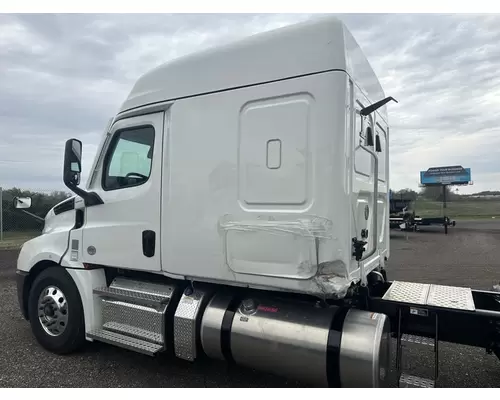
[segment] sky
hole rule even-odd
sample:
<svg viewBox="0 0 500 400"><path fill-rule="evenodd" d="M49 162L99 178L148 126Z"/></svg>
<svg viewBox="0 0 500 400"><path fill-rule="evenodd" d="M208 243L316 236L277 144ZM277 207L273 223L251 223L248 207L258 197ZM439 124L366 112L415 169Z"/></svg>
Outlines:
<svg viewBox="0 0 500 400"><path fill-rule="evenodd" d="M108 120L118 111L137 78L158 65L189 53L318 16L304 14L60 14L0 14L0 186L45 191L65 189L62 182L62 160L65 140L73 136L83 141L83 167L85 180ZM399 104L389 103L391 188L418 188L419 171L435 166L458 165L471 168L474 185L460 188L460 194L488 190L500 190L500 159L495 148L500 148L500 15L374 14L339 14L340 18L353 34L380 80L386 94L397 99Z"/></svg>

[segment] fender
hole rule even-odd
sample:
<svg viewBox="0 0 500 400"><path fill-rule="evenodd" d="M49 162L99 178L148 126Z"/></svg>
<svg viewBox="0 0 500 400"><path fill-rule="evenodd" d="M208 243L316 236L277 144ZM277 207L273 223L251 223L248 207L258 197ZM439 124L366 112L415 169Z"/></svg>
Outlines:
<svg viewBox="0 0 500 400"><path fill-rule="evenodd" d="M85 321L85 332L87 333L93 330L98 329L101 325L101 302L98 296L93 296L93 289L106 286L106 279L104 269L95 269L91 270L66 268L66 270L74 281L78 289L82 303Z"/></svg>
<svg viewBox="0 0 500 400"><path fill-rule="evenodd" d="M67 253L70 246L70 239L81 239L82 231L78 229L74 229L76 216L75 211L67 212L59 214L55 219L51 210L46 217L46 225L43 234L24 243L18 256L17 267L18 270L28 272L41 261L47 261L59 264L65 267L78 268L84 268L82 263L75 260L71 260L70 254Z"/></svg>
<svg viewBox="0 0 500 400"><path fill-rule="evenodd" d="M30 273L35 266L58 264L67 247L68 237L68 231L62 231L57 233L53 233L49 235L43 235L29 241L24 244L19 255L17 267L18 295L21 309L25 318L28 318L26 304L29 293L30 284L37 273L45 268L36 268L31 275ZM85 270L81 262L72 262L70 268L65 268L68 273L74 281L78 289L82 303L85 319L86 333L95 328L99 322L100 312L100 303L98 299L94 301L93 289L99 287L106 286L106 279L104 269Z"/></svg>
<svg viewBox="0 0 500 400"><path fill-rule="evenodd" d="M19 254L17 262L17 269L21 271L28 272L37 264L43 261L49 261L59 265L62 256L66 251L68 244L68 230L61 231L63 230L46 235L42 235L24 243Z"/></svg>
<svg viewBox="0 0 500 400"><path fill-rule="evenodd" d="M61 265L65 267L80 269L85 268L81 262L69 261L69 257L63 260L62 258L67 252L70 234L71 232L65 226L60 229L53 230L24 243L20 251L17 261L16 279L19 304L24 318L28 319L27 303L31 284L40 271L51 265Z"/></svg>

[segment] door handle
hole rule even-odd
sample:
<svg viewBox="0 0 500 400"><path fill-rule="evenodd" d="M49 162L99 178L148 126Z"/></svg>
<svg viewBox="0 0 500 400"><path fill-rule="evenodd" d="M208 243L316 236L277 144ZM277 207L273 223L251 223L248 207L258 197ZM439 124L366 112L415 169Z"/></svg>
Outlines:
<svg viewBox="0 0 500 400"><path fill-rule="evenodd" d="M155 232L150 230L146 230L142 232L142 242L143 254L147 257L153 257L155 253Z"/></svg>

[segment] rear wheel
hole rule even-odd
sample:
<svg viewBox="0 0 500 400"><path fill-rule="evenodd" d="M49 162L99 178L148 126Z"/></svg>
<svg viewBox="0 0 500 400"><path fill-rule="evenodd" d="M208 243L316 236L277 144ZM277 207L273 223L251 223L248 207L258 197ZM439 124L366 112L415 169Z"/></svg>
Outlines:
<svg viewBox="0 0 500 400"><path fill-rule="evenodd" d="M74 282L67 272L61 267L50 267L39 274L35 280L30 291L28 307L30 322L33 333L39 343L48 350L60 354L69 353L78 349L85 341L85 330L83 308L78 290Z"/></svg>

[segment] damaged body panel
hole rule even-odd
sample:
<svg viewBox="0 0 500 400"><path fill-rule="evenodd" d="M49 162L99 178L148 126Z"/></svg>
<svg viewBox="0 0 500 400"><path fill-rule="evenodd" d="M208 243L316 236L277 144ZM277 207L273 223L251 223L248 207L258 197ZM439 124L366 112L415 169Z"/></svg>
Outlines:
<svg viewBox="0 0 500 400"><path fill-rule="evenodd" d="M302 286L305 293L315 294L323 298L340 298L344 297L351 282L347 265L342 258L342 252L337 251L326 259L322 258L336 241L332 221L328 219L311 215L280 215L263 217L258 219L239 219L231 215L227 215L219 219L219 232L222 238L226 264L235 274L265 276L269 277L301 280L305 281ZM340 257L335 259L335 254Z"/></svg>

